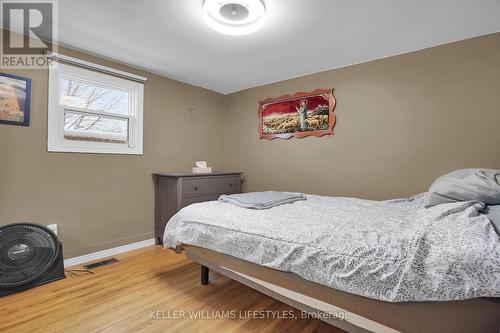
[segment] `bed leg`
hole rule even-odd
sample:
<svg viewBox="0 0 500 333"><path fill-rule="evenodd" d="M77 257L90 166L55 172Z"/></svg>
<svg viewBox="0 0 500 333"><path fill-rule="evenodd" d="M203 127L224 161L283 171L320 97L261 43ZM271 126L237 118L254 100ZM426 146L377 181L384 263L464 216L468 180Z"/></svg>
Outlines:
<svg viewBox="0 0 500 333"><path fill-rule="evenodd" d="M209 282L209 268L205 266L201 265L201 285L207 285Z"/></svg>

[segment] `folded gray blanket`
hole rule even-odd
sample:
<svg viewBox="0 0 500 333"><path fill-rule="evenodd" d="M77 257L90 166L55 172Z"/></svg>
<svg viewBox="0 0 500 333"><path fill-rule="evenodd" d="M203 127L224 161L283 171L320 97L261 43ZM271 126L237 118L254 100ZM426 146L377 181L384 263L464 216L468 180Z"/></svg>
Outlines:
<svg viewBox="0 0 500 333"><path fill-rule="evenodd" d="M295 202L301 200L307 200L303 193L278 192L272 191L266 191L264 192L253 192L228 195L221 195L218 200L218 201L232 204L244 208L261 210Z"/></svg>

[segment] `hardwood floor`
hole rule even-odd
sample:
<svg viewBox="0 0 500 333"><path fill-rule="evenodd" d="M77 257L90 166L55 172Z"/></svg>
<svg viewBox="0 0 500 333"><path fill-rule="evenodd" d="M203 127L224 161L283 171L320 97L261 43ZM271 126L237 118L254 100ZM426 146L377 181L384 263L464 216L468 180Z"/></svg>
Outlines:
<svg viewBox="0 0 500 333"><path fill-rule="evenodd" d="M318 320L312 319L283 318L293 315L300 318L300 312L278 301L216 273L210 272L210 285L200 286L200 266L191 262L182 254L178 255L171 251L155 246L116 256L119 262L109 266L93 269L94 274L76 277L68 274L66 279L58 281L20 293L0 298L0 332L162 332L344 332ZM262 316L267 310L270 318L262 319L251 318ZM203 319L193 319L194 315L203 316ZM272 319L272 315L281 317Z"/></svg>

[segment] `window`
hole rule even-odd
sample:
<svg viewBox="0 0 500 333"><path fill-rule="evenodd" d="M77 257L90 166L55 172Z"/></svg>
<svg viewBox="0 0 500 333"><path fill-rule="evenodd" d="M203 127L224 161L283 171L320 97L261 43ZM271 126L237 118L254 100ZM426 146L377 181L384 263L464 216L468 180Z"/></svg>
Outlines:
<svg viewBox="0 0 500 333"><path fill-rule="evenodd" d="M48 146L48 151L65 152L109 153L124 154L143 154L143 84L115 76L61 63L50 67L49 74Z"/></svg>

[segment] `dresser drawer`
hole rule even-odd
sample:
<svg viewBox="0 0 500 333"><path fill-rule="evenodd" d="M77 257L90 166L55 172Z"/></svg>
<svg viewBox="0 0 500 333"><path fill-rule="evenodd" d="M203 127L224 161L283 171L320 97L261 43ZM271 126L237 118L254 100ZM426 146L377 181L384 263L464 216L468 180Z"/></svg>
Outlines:
<svg viewBox="0 0 500 333"><path fill-rule="evenodd" d="M199 178L201 177L193 178L187 178L183 179L182 188L183 197L198 196L213 194L217 194L218 195L222 194L235 193L240 192L240 176L231 176L229 177L221 177Z"/></svg>
<svg viewBox="0 0 500 333"><path fill-rule="evenodd" d="M182 199L181 208L183 208L191 204L196 203L210 201L214 201L218 199L220 195L221 194L211 194L207 195L195 196L189 197L185 197Z"/></svg>

